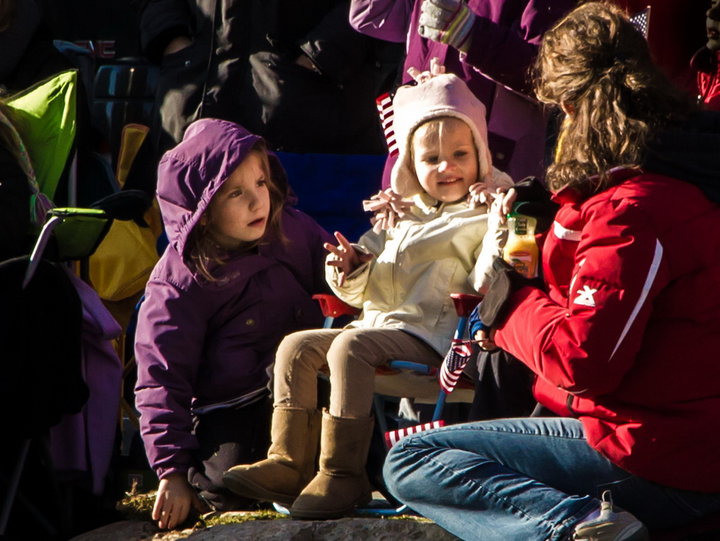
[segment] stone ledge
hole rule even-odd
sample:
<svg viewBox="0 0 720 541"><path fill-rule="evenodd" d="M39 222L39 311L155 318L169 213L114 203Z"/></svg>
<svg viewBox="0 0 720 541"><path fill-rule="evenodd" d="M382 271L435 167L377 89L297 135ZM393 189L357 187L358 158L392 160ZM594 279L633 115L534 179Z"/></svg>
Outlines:
<svg viewBox="0 0 720 541"><path fill-rule="evenodd" d="M221 524L205 528L168 531L161 531L150 521L125 521L113 523L75 537L70 541L172 541L184 539L195 541L226 541L249 540L288 541L396 541L400 540L427 541L452 541L458 539L432 522L413 517L383 518L358 518L355 517L324 521L301 521L288 519L266 520L254 520L233 524Z"/></svg>

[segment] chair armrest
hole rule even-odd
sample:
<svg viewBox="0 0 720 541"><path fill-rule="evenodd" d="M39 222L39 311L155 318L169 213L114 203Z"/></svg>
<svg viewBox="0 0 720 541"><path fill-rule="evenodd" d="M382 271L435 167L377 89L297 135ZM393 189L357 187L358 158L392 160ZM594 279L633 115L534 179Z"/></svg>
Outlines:
<svg viewBox="0 0 720 541"><path fill-rule="evenodd" d="M320 303L321 311L326 318L329 317L335 318L344 315L350 315L354 316L360 313L360 309L351 306L332 294L316 294L311 297Z"/></svg>
<svg viewBox="0 0 720 541"><path fill-rule="evenodd" d="M484 297L481 295L458 293L451 293L450 296L453 300L456 312L459 317L468 317L472 311L480 302Z"/></svg>

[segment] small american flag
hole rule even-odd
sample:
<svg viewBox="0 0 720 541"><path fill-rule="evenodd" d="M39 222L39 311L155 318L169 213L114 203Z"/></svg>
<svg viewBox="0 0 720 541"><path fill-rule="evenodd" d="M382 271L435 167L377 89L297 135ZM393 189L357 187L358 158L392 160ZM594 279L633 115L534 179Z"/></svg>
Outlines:
<svg viewBox="0 0 720 541"><path fill-rule="evenodd" d="M399 153L393 126L394 114L393 110L392 97L390 93L384 93L376 99L376 105L378 110L381 123L386 140L388 148L389 155L395 157Z"/></svg>
<svg viewBox="0 0 720 541"><path fill-rule="evenodd" d="M434 428L439 428L445 426L445 422L441 420L431 422L390 431L385 433L385 443L387 448L389 449L404 437L411 434L419 433L419 432Z"/></svg>
<svg viewBox="0 0 720 541"><path fill-rule="evenodd" d="M440 386L444 392L448 394L452 392L458 381L466 365L473 353L473 349L470 345L473 341L467 340L453 339L452 344L442 364L438 377Z"/></svg>
<svg viewBox="0 0 720 541"><path fill-rule="evenodd" d="M630 21L643 35L647 39L648 37L651 8L649 5L645 9L637 13L630 17Z"/></svg>

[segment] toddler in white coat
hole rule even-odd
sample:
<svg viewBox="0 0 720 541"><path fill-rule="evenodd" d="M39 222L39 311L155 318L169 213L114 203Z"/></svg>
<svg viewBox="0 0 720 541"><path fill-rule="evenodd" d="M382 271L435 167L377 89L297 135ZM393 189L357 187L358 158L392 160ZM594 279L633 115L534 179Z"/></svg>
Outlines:
<svg viewBox="0 0 720 541"><path fill-rule="evenodd" d="M393 359L405 359L439 367L458 321L449 293L473 293L483 289L484 265L499 248L490 245L480 257L488 219L485 205L475 206L472 195L510 185L510 178L492 168L487 142L485 107L455 74L418 74L419 85L399 88L394 99L395 128L400 154L392 174L392 189L402 201L399 218L386 229L376 228L364 234L355 245L336 232L337 246L328 245L327 278L332 290L344 301L363 310L359 318L345 328L302 331L287 336L278 348L274 373L274 408L269 458L255 464L235 466L225 473L224 483L238 494L288 505L293 518L335 518L369 501L371 490L364 470L373 426L371 412L375 368ZM319 370L329 368L331 388L329 411L319 414L316 402L316 380ZM319 471L314 470L319 439L320 443Z"/></svg>

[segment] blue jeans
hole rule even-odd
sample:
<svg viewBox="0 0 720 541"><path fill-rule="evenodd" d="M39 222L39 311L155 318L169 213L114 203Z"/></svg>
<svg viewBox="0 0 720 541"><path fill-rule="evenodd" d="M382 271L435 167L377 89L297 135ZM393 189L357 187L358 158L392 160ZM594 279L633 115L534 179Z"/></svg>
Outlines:
<svg viewBox="0 0 720 541"><path fill-rule="evenodd" d="M686 523L720 509L720 494L708 494L671 489L639 478L614 465L586 443L582 425L578 420L566 418L524 418L480 422L446 427L406 437L391 449L385 462L384 474L388 489L394 496L414 510L464 540L502 541L559 540L571 539L575 526L600 505L599 496L605 489L611 489L615 505L632 513L651 529L666 528Z"/></svg>

